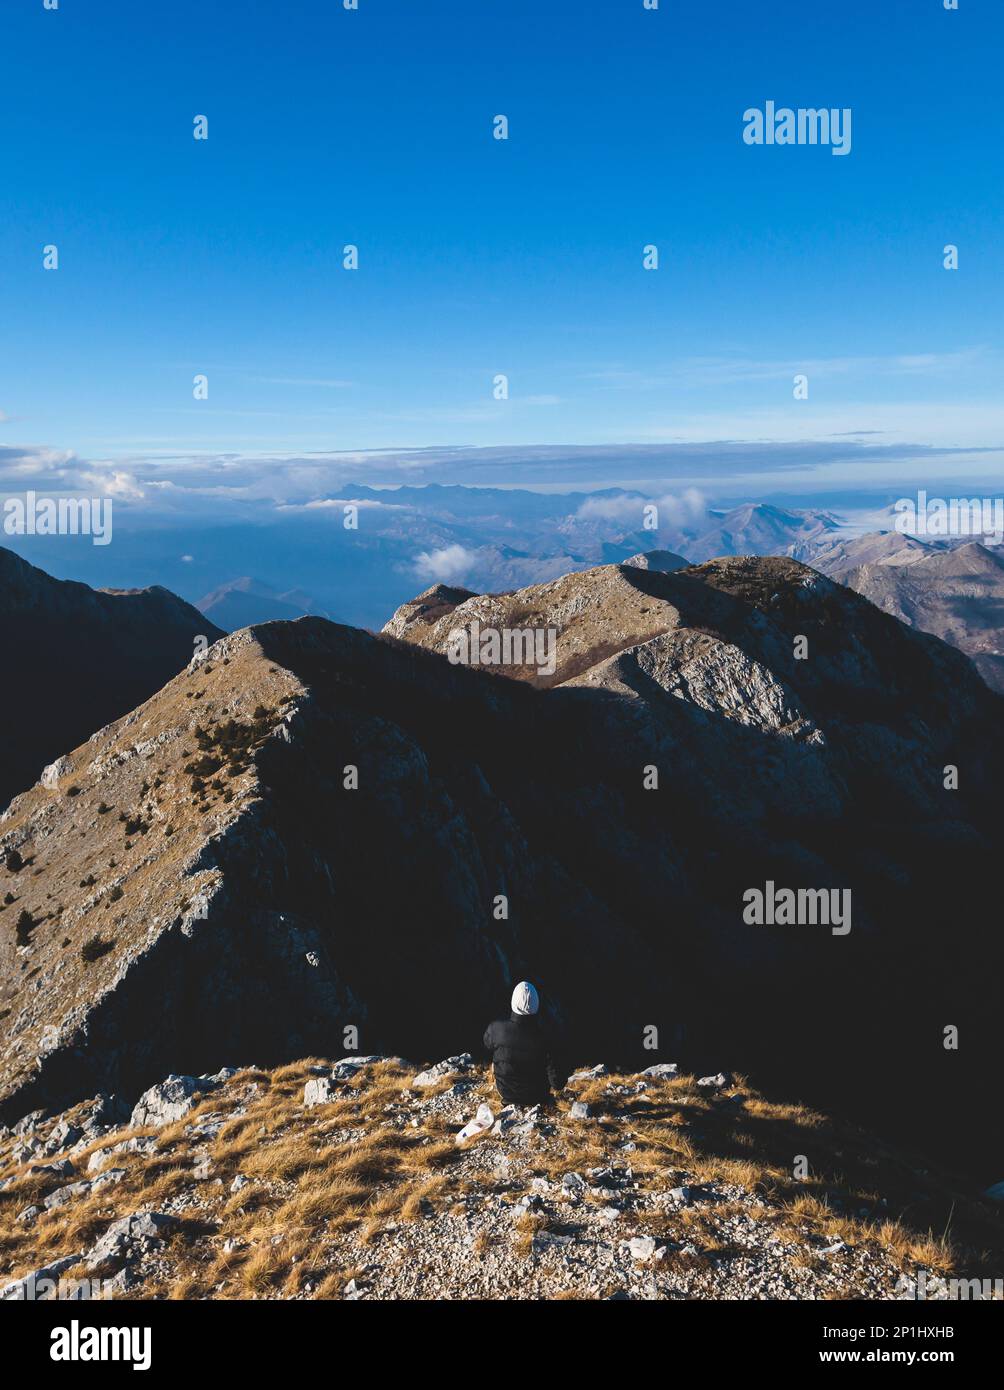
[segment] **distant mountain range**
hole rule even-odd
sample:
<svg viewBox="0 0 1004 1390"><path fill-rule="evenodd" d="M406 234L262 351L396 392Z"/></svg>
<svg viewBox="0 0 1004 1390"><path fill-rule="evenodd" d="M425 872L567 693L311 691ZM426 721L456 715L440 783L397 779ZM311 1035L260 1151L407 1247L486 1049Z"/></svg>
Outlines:
<svg viewBox="0 0 1004 1390"><path fill-rule="evenodd" d="M661 547L695 562L731 553L778 553L806 559L814 543L840 533L832 512L753 502L727 507L712 505L695 493L680 497L620 488L592 492L538 493L522 489L433 486L386 489L352 486L308 506L274 509L226 526L159 526L156 530L117 528L112 547L60 545L61 564L72 558L72 575L93 585L164 585L207 612L213 622L228 629L290 614L283 605L376 630L399 605L433 582L456 583L486 592L520 588L599 564L621 562ZM15 549L45 569L52 550L43 539L19 538ZM345 507L356 507L355 526L346 527Z"/></svg>
<svg viewBox="0 0 1004 1390"><path fill-rule="evenodd" d="M199 600L197 608L224 631L230 632L253 624L276 620L293 620L310 613L324 617L331 616L318 607L309 596L298 590L279 592L270 586L248 576L243 576L219 587Z"/></svg>
<svg viewBox="0 0 1004 1390"><path fill-rule="evenodd" d="M934 546L892 531L837 544L817 552L810 561L813 566L867 597L880 608L912 627L931 633L968 654L990 687L1004 693L1004 557L999 550L974 541Z"/></svg>
<svg viewBox="0 0 1004 1390"><path fill-rule="evenodd" d="M748 503L725 512L709 509L706 520L711 524L686 525L679 528L673 544L695 563L730 555L786 555L809 561L817 549L841 529L841 522L828 511L794 510L761 503Z"/></svg>
<svg viewBox="0 0 1004 1390"><path fill-rule="evenodd" d="M221 629L176 595L158 586L142 590L93 590L84 584L54 579L5 548L0 548L0 649L4 654L4 669L0 684L0 726L4 731L0 768L0 807L38 779L45 765L148 697L192 660L198 635L211 644L222 635Z"/></svg>

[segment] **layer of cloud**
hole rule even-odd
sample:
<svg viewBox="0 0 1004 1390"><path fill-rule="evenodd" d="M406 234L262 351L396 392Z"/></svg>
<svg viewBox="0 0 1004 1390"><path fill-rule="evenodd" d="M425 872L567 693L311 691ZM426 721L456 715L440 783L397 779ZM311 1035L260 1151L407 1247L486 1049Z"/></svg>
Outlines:
<svg viewBox="0 0 1004 1390"><path fill-rule="evenodd" d="M670 493L650 498L626 495L606 495L588 496L579 508L577 515L583 519L613 520L636 526L640 523L641 506L648 501L655 504L666 525L685 526L705 517L707 512L707 499L698 489L690 488L679 494Z"/></svg>
<svg viewBox="0 0 1004 1390"><path fill-rule="evenodd" d="M614 518L620 503L591 495L605 488L633 488L664 504L668 516L710 493L755 496L778 490L805 494L849 487L918 486L933 478L984 479L1001 473L1004 449L928 445L890 440L885 433L822 430L817 436L794 441L744 438L595 445L540 445L324 452L313 454L147 454L128 459L85 459L72 452L37 446L0 446L0 495L22 494L30 488L42 493L111 498L138 519L171 518L195 523L266 519L278 511L338 519L347 500L373 511L405 510L422 505L417 489L429 484L583 494L584 516Z"/></svg>

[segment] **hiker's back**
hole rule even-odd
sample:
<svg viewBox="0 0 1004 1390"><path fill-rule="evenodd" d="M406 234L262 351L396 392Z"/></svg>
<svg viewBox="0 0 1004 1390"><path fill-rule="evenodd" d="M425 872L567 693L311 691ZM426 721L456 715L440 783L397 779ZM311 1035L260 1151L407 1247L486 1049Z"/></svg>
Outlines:
<svg viewBox="0 0 1004 1390"><path fill-rule="evenodd" d="M494 1064L496 1085L504 1102L525 1106L544 1102L550 1095L548 1072L549 1049L545 1033L536 1017L513 1016L508 1019L494 1021L485 1033L484 1042Z"/></svg>

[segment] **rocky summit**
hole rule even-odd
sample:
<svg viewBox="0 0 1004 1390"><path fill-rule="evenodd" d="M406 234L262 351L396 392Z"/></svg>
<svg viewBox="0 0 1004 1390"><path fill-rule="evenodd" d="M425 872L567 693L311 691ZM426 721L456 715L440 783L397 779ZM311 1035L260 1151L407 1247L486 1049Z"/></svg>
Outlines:
<svg viewBox="0 0 1004 1390"><path fill-rule="evenodd" d="M67 753L0 818L0 1119L8 1123L106 1092L134 1101L168 1074L201 1076L250 1057L267 1067L331 1050L335 1038L370 1054L472 1053L518 977L534 979L569 1050L640 1066L672 1056L700 1074L728 1066L932 1143L949 1134L956 1158L976 1165L982 1100L998 1069L993 1013L1001 952L996 917L981 907L981 883L1000 846L1001 704L962 655L791 559L729 559L672 571L607 565L502 596L435 588L403 608L379 637L310 616L227 635L140 706ZM447 655L450 631L545 628L555 639L554 674L542 681L531 667L467 667ZM961 1051L943 1046L947 1027L959 1030ZM939 1093L936 1126L925 1103Z"/></svg>
<svg viewBox="0 0 1004 1390"><path fill-rule="evenodd" d="M139 1097L132 1111L113 1095L92 1097L62 1114L30 1114L0 1136L0 1300L74 1296L74 1289L114 1299L298 1299L899 1299L1000 1298L1000 1204L931 1164L821 1113L759 1094L742 1079L722 1074L696 1078L665 1062L626 1075L596 1063L573 1073L555 1107L522 1110L502 1105L484 1071L465 1053L420 1068L399 1058L354 1054L334 1062L313 1057L275 1069L226 1067L211 1075L167 1077Z"/></svg>

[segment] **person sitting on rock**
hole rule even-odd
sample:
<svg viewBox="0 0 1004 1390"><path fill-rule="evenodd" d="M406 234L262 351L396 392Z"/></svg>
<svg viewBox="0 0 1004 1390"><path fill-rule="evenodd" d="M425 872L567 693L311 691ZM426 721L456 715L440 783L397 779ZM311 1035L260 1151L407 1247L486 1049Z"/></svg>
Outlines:
<svg viewBox="0 0 1004 1390"><path fill-rule="evenodd" d="M556 1090L564 1086L566 1078L560 1071L546 1033L538 1016L539 996L533 984L523 980L512 992L510 1018L490 1023L484 1035L483 1043L494 1067L495 1085L503 1103L525 1107L550 1102L552 1088Z"/></svg>

